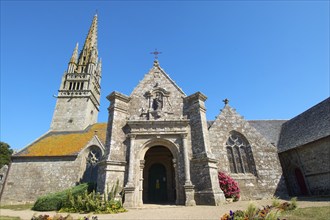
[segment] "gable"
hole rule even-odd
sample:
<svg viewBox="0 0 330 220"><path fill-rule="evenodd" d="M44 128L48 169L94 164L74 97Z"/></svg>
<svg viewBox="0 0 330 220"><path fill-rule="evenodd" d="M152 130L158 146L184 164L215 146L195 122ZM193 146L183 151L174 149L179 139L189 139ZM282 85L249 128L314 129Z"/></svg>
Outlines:
<svg viewBox="0 0 330 220"><path fill-rule="evenodd" d="M178 118L182 116L183 106L183 98L187 96L165 72L159 65L156 60L153 67L144 77L134 89L130 96L129 111L130 119L136 120L150 117L154 119L162 118L165 119Z"/></svg>
<svg viewBox="0 0 330 220"><path fill-rule="evenodd" d="M235 131L240 133L247 138L247 140L255 146L271 149L275 151L277 150L275 148L268 139L264 136L253 126L240 115L236 111L236 110L232 108L228 105L226 105L214 122L209 126L210 140L212 146L213 144L213 149L217 149L220 146L224 146L229 136L230 132Z"/></svg>
<svg viewBox="0 0 330 220"><path fill-rule="evenodd" d="M30 157L53 156L64 156L77 155L92 139L96 135L104 146L105 144L107 124L105 123L98 123L88 127L85 131L67 132L52 132L48 133L13 156L26 157Z"/></svg>

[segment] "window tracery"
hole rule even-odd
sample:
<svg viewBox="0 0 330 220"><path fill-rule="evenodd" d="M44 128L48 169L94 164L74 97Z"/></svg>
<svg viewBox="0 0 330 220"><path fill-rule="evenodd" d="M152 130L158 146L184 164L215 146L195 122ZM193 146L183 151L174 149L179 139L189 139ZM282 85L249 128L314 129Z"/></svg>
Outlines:
<svg viewBox="0 0 330 220"><path fill-rule="evenodd" d="M90 147L87 155L86 156L86 167L84 171L83 175L81 179L81 182L88 182L95 183L97 182L98 168L98 164L101 159L102 155L102 153L101 149L96 146L91 146L93 147Z"/></svg>
<svg viewBox="0 0 330 220"><path fill-rule="evenodd" d="M94 148L90 150L86 159L86 163L89 165L94 166L98 163L101 157L101 153L99 149Z"/></svg>
<svg viewBox="0 0 330 220"><path fill-rule="evenodd" d="M226 143L227 156L228 158L230 171L233 173L252 173L253 160L252 155L251 148L248 142L245 137L237 132L231 132L229 137Z"/></svg>

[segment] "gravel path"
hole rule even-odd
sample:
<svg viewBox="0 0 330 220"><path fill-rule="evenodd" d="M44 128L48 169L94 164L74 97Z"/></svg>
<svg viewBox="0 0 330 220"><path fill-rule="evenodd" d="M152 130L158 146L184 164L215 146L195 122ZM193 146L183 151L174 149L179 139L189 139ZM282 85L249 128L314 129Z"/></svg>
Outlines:
<svg viewBox="0 0 330 220"><path fill-rule="evenodd" d="M232 210L236 210L240 209L243 210L252 202L259 206L271 205L272 200L256 200L254 201L239 201L237 202L224 204L220 206L198 206L190 207L170 205L145 205L141 208L131 209L126 213L114 214L111 215L107 214L97 214L99 220L116 219L132 219L136 220L143 219L172 219L181 220L185 219L196 220L212 220L214 219L219 220L222 215ZM18 216L22 219L30 220L32 216L36 213L37 215L42 214L48 214L52 216L56 214L55 212L37 212L29 210L16 211L7 209L0 209L0 215L5 216ZM330 202L329 198L321 199L314 198L314 199L309 198L309 200L298 200L298 207L303 208L307 207L324 206L330 206ZM89 215L75 214L70 214L76 219L79 217L87 216ZM63 216L66 216L65 212L60 214Z"/></svg>

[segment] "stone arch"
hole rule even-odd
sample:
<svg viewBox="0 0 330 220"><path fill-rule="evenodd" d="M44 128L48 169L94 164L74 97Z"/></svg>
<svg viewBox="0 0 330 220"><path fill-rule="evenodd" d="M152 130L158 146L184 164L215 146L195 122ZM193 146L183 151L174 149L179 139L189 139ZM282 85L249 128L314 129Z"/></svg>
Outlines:
<svg viewBox="0 0 330 220"><path fill-rule="evenodd" d="M308 182L304 174L304 170L303 169L299 164L296 157L288 157L286 159L283 167L285 167L286 178L287 184L288 189L291 196L303 196L310 195L309 186Z"/></svg>
<svg viewBox="0 0 330 220"><path fill-rule="evenodd" d="M98 174L99 163L104 155L104 151L103 148L96 145L90 145L83 150L82 155L82 161L83 173L80 182L86 182L94 184L94 188L96 189L97 180Z"/></svg>
<svg viewBox="0 0 330 220"><path fill-rule="evenodd" d="M231 130L233 131L230 131L227 137L225 145L226 149L229 166L231 173L251 173L256 175L256 171L254 159L254 156L252 152L251 146L249 142L245 136L241 133L235 130Z"/></svg>
<svg viewBox="0 0 330 220"><path fill-rule="evenodd" d="M175 159L177 160L178 159L179 151L179 146L169 140L161 138L153 138L144 143L141 147L141 150L139 151L138 158L141 160L143 160L146 153L151 147L156 146L163 146L169 149L171 152L174 158Z"/></svg>
<svg viewBox="0 0 330 220"><path fill-rule="evenodd" d="M140 195L142 203L177 203L179 190L177 160L178 162L179 151L179 147L171 141L165 139L155 138L150 140L143 144L139 153L140 164L143 164L140 171L140 179L143 181L140 181L140 188L142 191Z"/></svg>
<svg viewBox="0 0 330 220"><path fill-rule="evenodd" d="M302 171L299 167L297 167L294 169L294 173L297 184L299 187L299 195L301 195L305 196L309 194L308 192L308 188L306 182L305 177Z"/></svg>

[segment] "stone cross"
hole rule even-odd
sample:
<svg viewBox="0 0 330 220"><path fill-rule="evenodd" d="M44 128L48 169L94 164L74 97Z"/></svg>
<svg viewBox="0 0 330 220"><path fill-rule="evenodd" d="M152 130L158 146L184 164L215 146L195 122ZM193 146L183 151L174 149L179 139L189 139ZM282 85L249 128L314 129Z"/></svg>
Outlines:
<svg viewBox="0 0 330 220"><path fill-rule="evenodd" d="M226 106L229 102L229 100L227 98L222 101L225 103Z"/></svg>
<svg viewBox="0 0 330 220"><path fill-rule="evenodd" d="M162 52L157 51L157 50L156 48L154 52L150 52L151 55L152 53L155 57L155 61L156 60L158 59L158 55L162 53Z"/></svg>

